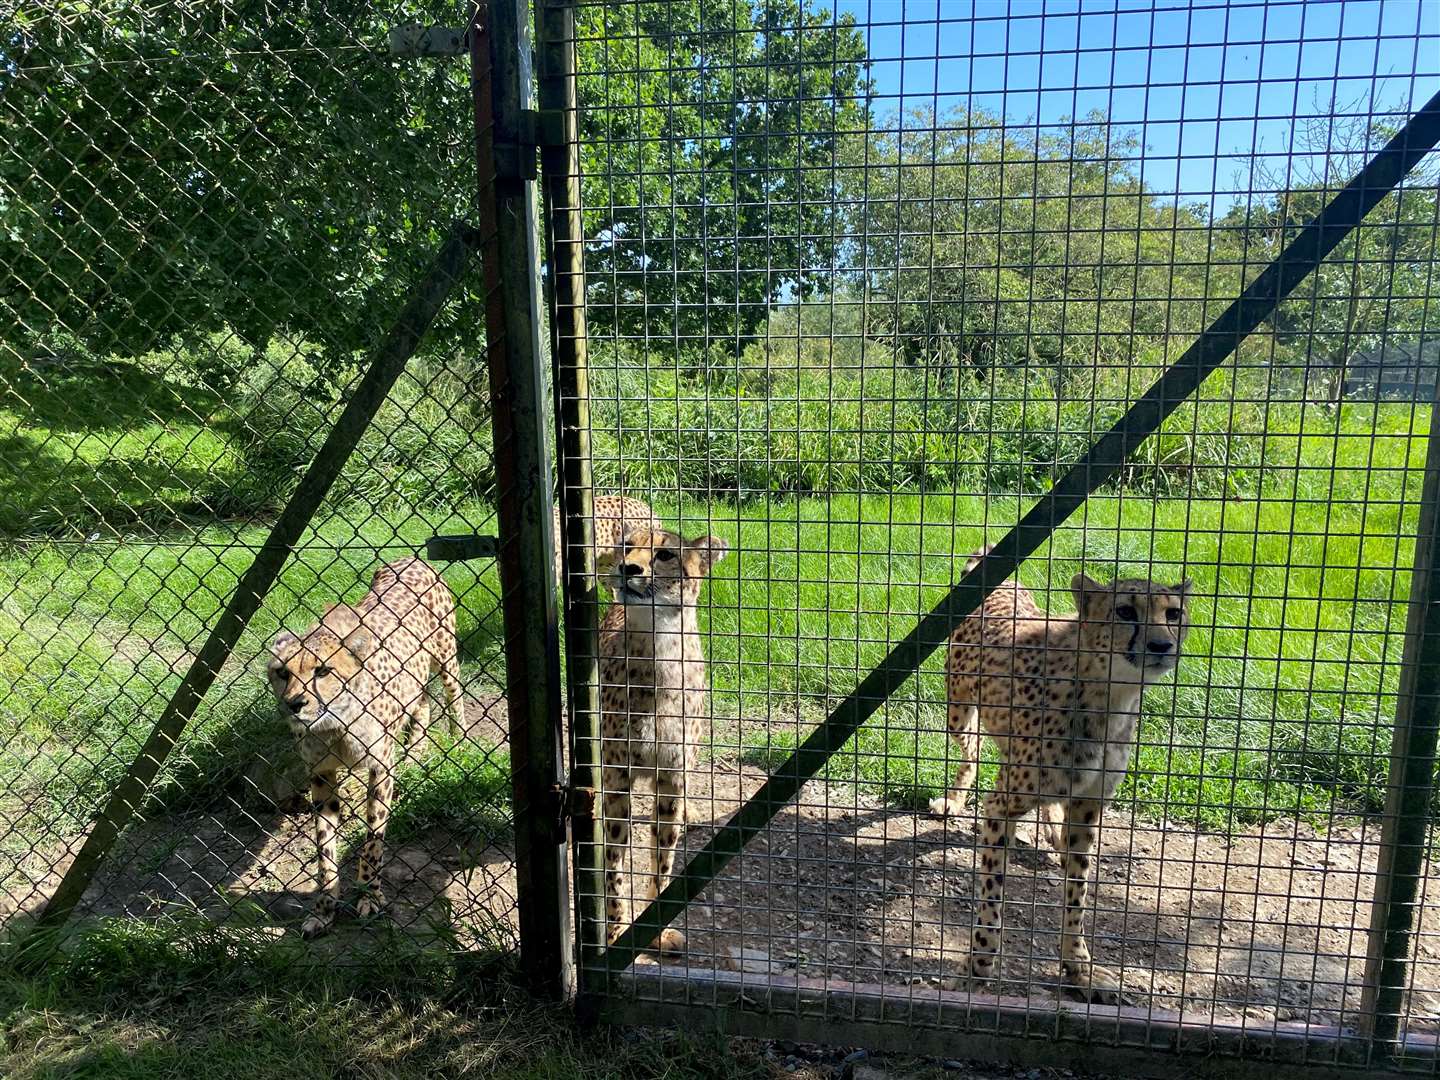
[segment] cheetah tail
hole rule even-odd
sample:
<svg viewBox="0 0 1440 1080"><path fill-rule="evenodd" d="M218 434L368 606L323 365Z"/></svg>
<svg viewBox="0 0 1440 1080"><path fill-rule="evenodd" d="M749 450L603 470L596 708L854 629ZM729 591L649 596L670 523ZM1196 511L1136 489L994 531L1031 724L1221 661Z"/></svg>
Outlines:
<svg viewBox="0 0 1440 1080"><path fill-rule="evenodd" d="M987 544L982 547L970 555L965 564L964 568L964 572L968 574L976 568L981 560L994 549L995 544Z"/></svg>
<svg viewBox="0 0 1440 1080"><path fill-rule="evenodd" d="M458 740L466 734L465 715L465 699L460 674L458 656L453 655L441 664L441 678L448 701L448 713L451 736Z"/></svg>

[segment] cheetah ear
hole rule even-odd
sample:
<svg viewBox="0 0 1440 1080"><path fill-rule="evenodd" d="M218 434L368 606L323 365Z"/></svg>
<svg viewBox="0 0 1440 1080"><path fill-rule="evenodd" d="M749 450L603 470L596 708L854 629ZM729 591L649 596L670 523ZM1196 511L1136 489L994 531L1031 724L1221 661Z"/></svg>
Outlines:
<svg viewBox="0 0 1440 1080"><path fill-rule="evenodd" d="M366 627L358 626L343 638L344 647L359 660L365 661L374 650L375 642L374 636Z"/></svg>
<svg viewBox="0 0 1440 1080"><path fill-rule="evenodd" d="M328 610L322 619L322 625L341 639L342 646L363 662L374 649L374 635L362 624L358 615L349 605L337 604Z"/></svg>
<svg viewBox="0 0 1440 1080"><path fill-rule="evenodd" d="M1081 572L1072 579L1071 587L1077 611L1082 618L1090 615L1090 608L1093 598L1097 595L1108 591L1105 586L1097 582Z"/></svg>
<svg viewBox="0 0 1440 1080"><path fill-rule="evenodd" d="M292 632L282 629L276 637L271 648L272 654L277 656L289 653L299 644L299 638Z"/></svg>
<svg viewBox="0 0 1440 1080"><path fill-rule="evenodd" d="M700 577L706 574L727 555L729 546L727 541L714 535L695 538L684 543L685 555L684 560L687 576Z"/></svg>

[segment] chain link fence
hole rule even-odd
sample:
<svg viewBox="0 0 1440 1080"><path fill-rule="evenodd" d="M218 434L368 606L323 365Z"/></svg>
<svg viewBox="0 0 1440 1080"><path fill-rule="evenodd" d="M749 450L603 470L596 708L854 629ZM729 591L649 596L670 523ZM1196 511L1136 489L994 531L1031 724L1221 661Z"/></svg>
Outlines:
<svg viewBox="0 0 1440 1080"><path fill-rule="evenodd" d="M412 18L448 23L467 14L453 4L22 3L0 28L0 376L0 673L0 924L16 928L44 907L292 495L451 222L474 206L476 181L469 71L455 61L394 59L384 51L388 30ZM472 286L455 292L368 429L114 850L83 897L81 914L157 919L194 932L298 929L315 887L316 849L309 771L265 681L271 645L281 628L301 634L336 602L359 603L379 565L423 552L433 535L495 533L496 486L481 297ZM390 917L369 934L341 925L324 955L359 956L362 943L513 946L516 921L500 588L492 559L436 564L455 598L466 724L450 733L439 697L428 739L400 739L383 877ZM340 873L348 895L365 829L363 770L341 786Z"/></svg>

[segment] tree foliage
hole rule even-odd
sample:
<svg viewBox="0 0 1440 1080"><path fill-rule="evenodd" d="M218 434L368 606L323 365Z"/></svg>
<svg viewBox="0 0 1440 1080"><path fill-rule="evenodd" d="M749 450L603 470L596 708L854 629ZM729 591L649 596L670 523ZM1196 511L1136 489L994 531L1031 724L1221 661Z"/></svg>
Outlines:
<svg viewBox="0 0 1440 1080"><path fill-rule="evenodd" d="M0 35L0 122L7 134L7 153L0 157L0 303L6 315L0 340L66 328L96 351L132 354L226 327L259 348L281 329L304 336L337 355L362 347L411 281L397 262L415 253L467 203L472 171L464 122L467 94L460 72L393 61L373 48L384 41L390 13L363 0L309 0L292 4L237 0L223 4L132 0L86 3L27 3ZM423 3L440 22L454 15L448 2Z"/></svg>
<svg viewBox="0 0 1440 1080"><path fill-rule="evenodd" d="M803 296L828 283L851 218L841 195L837 150L844 133L864 129L864 42L851 17L803 0L683 0L582 7L579 54L584 186L591 325L596 331L680 346L717 345L736 351L765 322L771 303L786 290Z"/></svg>
<svg viewBox="0 0 1440 1080"><path fill-rule="evenodd" d="M0 117L12 139L1 172L0 233L5 239L0 295L12 339L65 327L96 351L132 354L227 327L258 348L282 330L341 355L364 345L410 280L403 260L428 248L438 228L471 205L470 106L465 63L394 61L380 49L396 12L365 0L296 3L126 0L87 4L28 4L0 38ZM859 125L862 43L848 16L838 28L798 0L692 1L582 7L583 133L598 330L608 309L620 332L721 340L752 332L781 288L808 290L829 265L837 231L832 169L837 128ZM420 22L454 22L452 2L423 0L405 11ZM475 337L473 316L450 323L457 335Z"/></svg>
<svg viewBox="0 0 1440 1080"><path fill-rule="evenodd" d="M1211 273L1208 217L1203 210L1147 190L1137 174L1138 144L1133 134L1110 126L1101 115L1038 134L1034 128L1007 128L1000 118L978 110L937 117L929 112L912 113L893 131L849 146L853 180L865 207L865 227L856 242L854 280L865 298L869 332L892 341L908 362L942 367L1110 362L1129 359L1137 345L1200 329L1206 297L1224 289Z"/></svg>

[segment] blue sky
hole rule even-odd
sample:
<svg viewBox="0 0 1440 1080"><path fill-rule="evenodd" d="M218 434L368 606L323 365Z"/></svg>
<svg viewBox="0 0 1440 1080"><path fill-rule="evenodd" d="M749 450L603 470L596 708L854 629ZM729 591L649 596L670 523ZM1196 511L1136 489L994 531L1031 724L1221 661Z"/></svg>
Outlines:
<svg viewBox="0 0 1440 1080"><path fill-rule="evenodd" d="M1097 109L1139 134L1146 148L1140 166L1149 187L1224 208L1251 185L1240 158L1259 153L1277 170L1319 165L1294 150L1295 116L1329 116L1333 99L1342 113L1408 114L1440 89L1440 0L1355 0L1345 3L1286 0L976 0L830 0L861 23L871 58L877 116L893 115L897 107L948 110L967 105L1005 116L1010 123L1050 124Z"/></svg>

